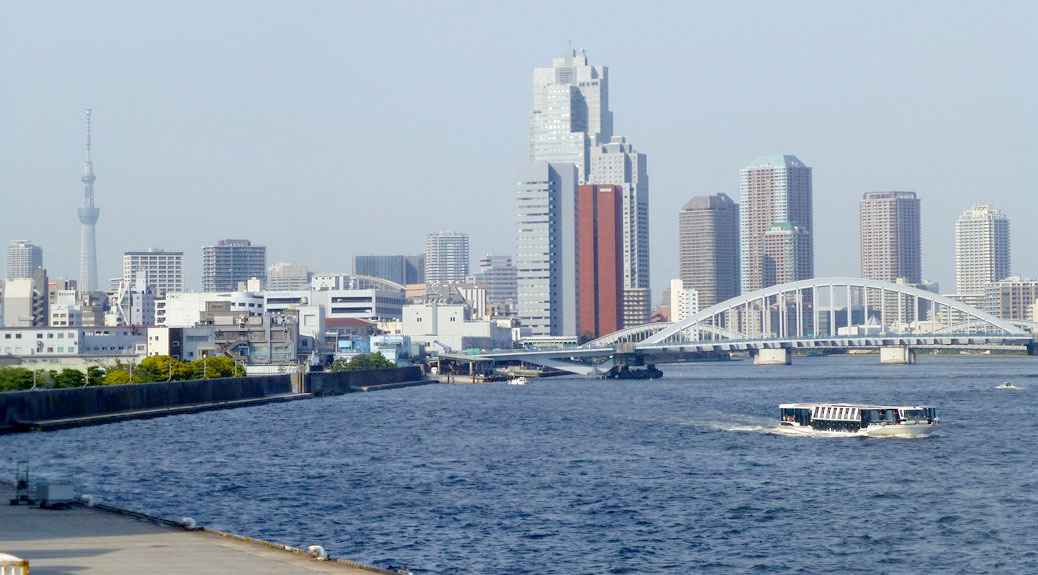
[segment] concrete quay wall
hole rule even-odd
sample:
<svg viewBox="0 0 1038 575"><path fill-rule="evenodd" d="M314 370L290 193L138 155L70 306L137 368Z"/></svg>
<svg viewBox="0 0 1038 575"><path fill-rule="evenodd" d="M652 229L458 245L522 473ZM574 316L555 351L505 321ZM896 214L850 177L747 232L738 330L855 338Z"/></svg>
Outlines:
<svg viewBox="0 0 1038 575"><path fill-rule="evenodd" d="M353 392L365 391L369 389L389 388L412 382L421 382L424 378L422 369L417 366L399 368L332 372L311 372L308 376L309 381L306 390L315 396L338 395Z"/></svg>
<svg viewBox="0 0 1038 575"><path fill-rule="evenodd" d="M110 386L37 390L0 393L0 432L27 427L36 422L93 417L112 414L154 411L188 406L213 405L252 399L259 399L293 393L290 375L271 375L186 381L159 382Z"/></svg>

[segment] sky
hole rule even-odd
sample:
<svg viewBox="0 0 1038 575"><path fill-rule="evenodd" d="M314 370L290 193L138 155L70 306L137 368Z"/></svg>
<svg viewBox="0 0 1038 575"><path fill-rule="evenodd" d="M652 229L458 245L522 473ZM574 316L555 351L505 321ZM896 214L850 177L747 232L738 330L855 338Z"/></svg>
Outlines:
<svg viewBox="0 0 1038 575"><path fill-rule="evenodd" d="M482 253L515 253L515 167L526 160L533 67L545 67L569 45L587 52L592 64L609 67L614 131L648 156L651 274L655 302L678 271L677 212L692 196L726 193L738 202L739 170L759 155L794 154L813 169L816 276L860 275L858 204L865 191L912 190L921 198L923 276L954 292L954 219L973 204L992 204L1010 217L1013 273L1038 277L1038 223L1035 95L1038 91L1038 2L893 2L387 2L303 1L65 2L0 0L0 242L27 238L42 246L50 277L78 278L80 177L85 153L84 109L92 108L99 278L120 276L122 252L158 247L184 252L186 284L200 289L201 247L225 238L246 238L268 247L268 263L284 261L307 265L315 272L350 272L352 255L424 253L425 234L447 229L469 233L473 267Z"/></svg>

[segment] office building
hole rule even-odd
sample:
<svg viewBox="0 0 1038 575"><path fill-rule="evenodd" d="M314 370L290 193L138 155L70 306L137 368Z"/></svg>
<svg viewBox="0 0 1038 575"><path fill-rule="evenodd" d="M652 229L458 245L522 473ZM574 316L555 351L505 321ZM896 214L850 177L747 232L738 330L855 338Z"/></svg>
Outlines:
<svg viewBox="0 0 1038 575"><path fill-rule="evenodd" d="M236 291L240 282L247 282L251 277L266 281L266 246L253 246L249 240L235 239L219 240L216 245L203 247L202 256L202 290L207 292L220 291Z"/></svg>
<svg viewBox="0 0 1038 575"><path fill-rule="evenodd" d="M427 234L426 239L425 270L425 283L431 284L440 283L457 283L464 282L469 273L469 239L467 234L450 231L442 231L437 233Z"/></svg>
<svg viewBox="0 0 1038 575"><path fill-rule="evenodd" d="M144 281L159 294L184 291L183 270L183 252L167 252L160 248L151 248L146 251L125 252L123 259L123 282L130 284L137 281L138 272L144 272Z"/></svg>
<svg viewBox="0 0 1038 575"><path fill-rule="evenodd" d="M524 328L530 328L530 336L576 336L576 277L575 237L577 168L571 163L533 162L519 168L516 192L517 204L517 266L518 318Z"/></svg>
<svg viewBox="0 0 1038 575"><path fill-rule="evenodd" d="M297 265L283 262L279 262L271 266L267 271L267 276L265 289L270 291L289 290L309 290L311 285L312 274L306 266Z"/></svg>
<svg viewBox="0 0 1038 575"><path fill-rule="evenodd" d="M577 194L576 228L577 242L577 280L578 334L594 338L620 330L624 312L623 194L623 187L616 185L580 185Z"/></svg>
<svg viewBox="0 0 1038 575"><path fill-rule="evenodd" d="M369 255L365 256L353 256L353 274L381 278L402 285L425 283L425 265L426 259L425 255L408 256L400 255Z"/></svg>
<svg viewBox="0 0 1038 575"><path fill-rule="evenodd" d="M860 204L861 277L894 283L898 278L903 278L907 284L919 284L921 280L921 255L920 202L915 193L906 191L866 192Z"/></svg>
<svg viewBox="0 0 1038 575"><path fill-rule="evenodd" d="M649 206L647 166L645 154L639 153L622 137L613 137L608 143L592 147L590 158L590 167L589 183L615 185L620 187L622 196L622 243L623 265L622 270L624 289L641 288L650 288L649 225L648 210ZM649 322L648 314L638 319L636 325Z"/></svg>
<svg viewBox="0 0 1038 575"><path fill-rule="evenodd" d="M683 207L679 216L679 276L685 290L695 290L699 306L704 309L737 296L739 292L739 207L728 195L722 194L692 197ZM672 307L671 314L676 313Z"/></svg>
<svg viewBox="0 0 1038 575"><path fill-rule="evenodd" d="M956 223L956 268L957 294L963 296L983 294L986 284L996 282L1010 276L1010 253L1009 220L1002 212L987 205L977 205L961 214Z"/></svg>
<svg viewBox="0 0 1038 575"><path fill-rule="evenodd" d="M613 121L608 102L608 68L603 66L590 66L587 55L568 48L561 57L553 59L552 68L536 68L533 72L533 106L529 118L529 158L530 162L571 163L577 166L578 183L586 183L590 171L589 154L591 147L609 142L612 137Z"/></svg>
<svg viewBox="0 0 1038 575"><path fill-rule="evenodd" d="M513 265L511 256L487 254L480 259L479 266L479 272L470 277L471 283L481 284L486 287L486 293L487 305L494 311L494 315L510 315L517 303L518 298L517 279L517 268Z"/></svg>
<svg viewBox="0 0 1038 575"><path fill-rule="evenodd" d="M43 252L42 247L35 245L30 240L16 240L9 243L6 254L6 279L33 278L35 274L35 270L43 267Z"/></svg>
<svg viewBox="0 0 1038 575"><path fill-rule="evenodd" d="M804 276L796 275L802 273L813 274L813 261L812 170L793 155L760 156L740 171L740 242L741 292L745 294L769 286L764 277L765 253L765 235L776 224L786 222L792 228L781 233L788 235L795 234L796 254L807 260L796 262L770 262L773 270L785 270L794 276L776 273L772 277L786 276L786 281L809 279L811 275ZM773 236L773 245L777 241L776 232Z"/></svg>

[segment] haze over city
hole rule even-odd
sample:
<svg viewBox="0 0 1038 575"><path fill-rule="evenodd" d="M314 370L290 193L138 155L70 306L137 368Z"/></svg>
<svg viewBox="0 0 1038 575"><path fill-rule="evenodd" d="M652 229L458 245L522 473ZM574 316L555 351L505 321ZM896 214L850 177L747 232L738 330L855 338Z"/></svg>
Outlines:
<svg viewBox="0 0 1038 575"><path fill-rule="evenodd" d="M954 221L971 204L991 203L1012 220L1013 272L1038 274L1038 256L1023 248L1035 242L1035 178L1029 168L1038 121L1030 110L1037 83L1032 64L1038 45L1030 29L1038 14L1034 4L878 3L853 7L820 2L651 4L633 9L629 3L428 4L307 2L300 8L276 2L186 3L175 6L126 2L7 3L0 6L0 101L4 116L0 140L0 224L5 241L28 237L44 248L49 277L78 277L84 108L93 109L98 266L101 282L121 274L121 253L155 247L184 251L187 288L198 289L201 246L237 236L269 247L268 262L291 261L318 271L349 272L351 255L422 252L425 234L449 228L470 234L472 253L515 253L515 166L526 161L532 68L546 66L567 47L586 51L592 65L609 67L615 130L648 157L653 301L677 273L677 213L690 196L724 193L738 199L739 170L760 154L794 154L814 170L815 275L859 275L858 203L865 191L908 190L918 193L922 212L922 276L954 291Z"/></svg>

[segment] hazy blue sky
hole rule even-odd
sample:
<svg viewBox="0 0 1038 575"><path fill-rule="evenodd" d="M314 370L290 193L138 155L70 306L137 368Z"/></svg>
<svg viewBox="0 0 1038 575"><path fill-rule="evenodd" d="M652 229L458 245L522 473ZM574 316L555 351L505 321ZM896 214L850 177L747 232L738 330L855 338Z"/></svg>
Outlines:
<svg viewBox="0 0 1038 575"><path fill-rule="evenodd" d="M814 169L816 275L859 275L858 202L863 192L896 189L917 191L922 201L924 277L941 282L942 292L954 291L954 220L971 203L991 203L1011 217L1014 272L1038 276L1036 151L1038 74L1038 3L876 2L521 2L61 2L0 0L0 241L29 238L42 245L51 277L78 277L80 173L84 153L83 108L93 108L99 269L101 280L121 274L121 252L156 247L184 251L188 286L199 288L200 247L223 238L247 238L268 246L268 262L293 261L317 271L350 271L354 254L422 253L425 234L447 228L470 233L473 259L486 252L514 252L514 166L526 160L532 67L548 66L570 41L610 71L615 130L648 156L653 300L677 272L677 221L679 208L693 195L727 193L738 200L738 170L760 154L794 154Z"/></svg>

